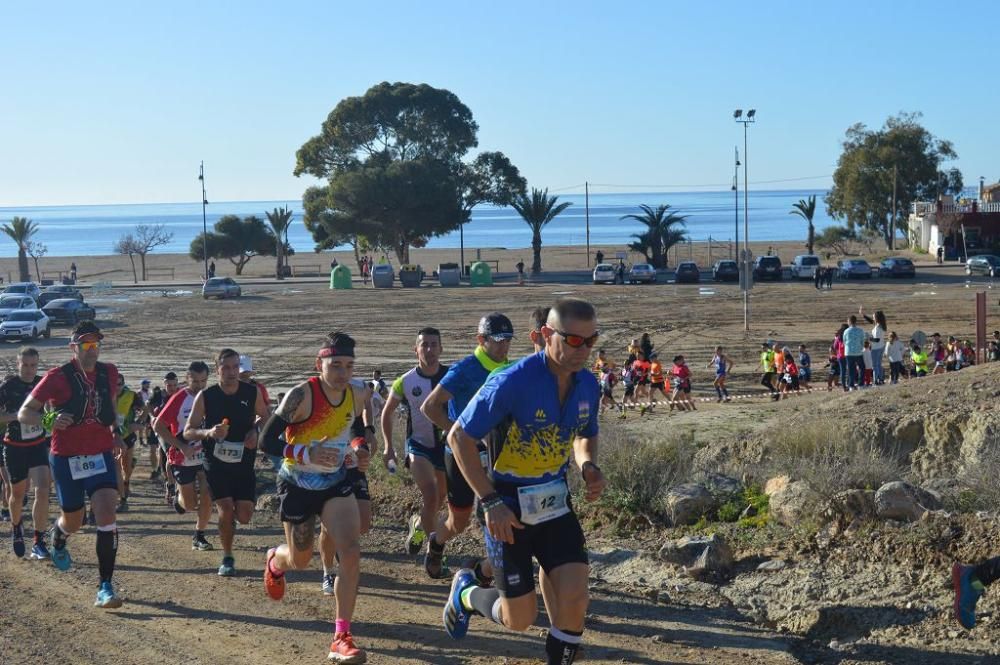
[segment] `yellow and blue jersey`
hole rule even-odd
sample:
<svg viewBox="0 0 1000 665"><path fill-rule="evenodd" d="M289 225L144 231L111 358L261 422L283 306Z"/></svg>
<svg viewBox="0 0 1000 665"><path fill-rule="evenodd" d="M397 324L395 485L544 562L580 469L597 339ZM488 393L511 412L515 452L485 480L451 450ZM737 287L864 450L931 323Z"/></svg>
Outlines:
<svg viewBox="0 0 1000 665"><path fill-rule="evenodd" d="M573 452L573 441L579 437L592 437L597 435L600 391L598 382L589 370L581 370L574 375L571 389L564 403L560 404L557 382L549 368L543 351L524 358L505 370L491 376L469 403L456 421L471 438L482 439L495 429L500 431L491 446L490 455L492 477L498 483L519 486L539 484L564 476Z"/></svg>

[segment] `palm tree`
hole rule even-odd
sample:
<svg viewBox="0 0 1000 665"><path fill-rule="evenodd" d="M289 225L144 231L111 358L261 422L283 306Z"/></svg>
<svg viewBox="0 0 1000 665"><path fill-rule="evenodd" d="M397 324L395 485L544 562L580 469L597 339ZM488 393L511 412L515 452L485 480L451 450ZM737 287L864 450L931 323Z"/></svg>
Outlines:
<svg viewBox="0 0 1000 665"><path fill-rule="evenodd" d="M800 200L793 205L793 209L788 214L798 215L807 221L808 225L808 231L806 248L809 254L814 254L815 234L815 228L813 223L816 207L816 196L812 195L806 200Z"/></svg>
<svg viewBox="0 0 1000 665"><path fill-rule="evenodd" d="M541 229L572 204L568 202L558 203L558 196L549 196L547 188L543 190L532 188L530 196L526 194L520 194L516 196L511 205L531 228L532 232L532 239L533 261L531 270L533 274L541 272Z"/></svg>
<svg viewBox="0 0 1000 665"><path fill-rule="evenodd" d="M288 244L287 236L293 214L291 210L286 207L276 208L271 212L265 212L266 217L270 225L270 230L275 239L276 271L277 279L283 279L284 275L284 271L285 251Z"/></svg>
<svg viewBox="0 0 1000 665"><path fill-rule="evenodd" d="M627 244L629 249L634 252L640 253L644 256L645 262L650 263L650 253L649 232L634 234L630 237L636 238L636 240Z"/></svg>
<svg viewBox="0 0 1000 665"><path fill-rule="evenodd" d="M670 247L684 240L686 233L677 226L685 226L686 216L671 212L671 205L663 204L653 208L647 205L640 205L643 214L632 214L621 216L621 220L629 219L637 221L646 226L647 230L644 234L648 243L648 261L656 268L666 268L665 256Z"/></svg>
<svg viewBox="0 0 1000 665"><path fill-rule="evenodd" d="M26 282L31 280L28 262L27 252L28 244L33 236L38 232L38 225L26 218L20 217L14 217L9 224L4 224L0 229L14 241L18 246L18 257L19 281Z"/></svg>

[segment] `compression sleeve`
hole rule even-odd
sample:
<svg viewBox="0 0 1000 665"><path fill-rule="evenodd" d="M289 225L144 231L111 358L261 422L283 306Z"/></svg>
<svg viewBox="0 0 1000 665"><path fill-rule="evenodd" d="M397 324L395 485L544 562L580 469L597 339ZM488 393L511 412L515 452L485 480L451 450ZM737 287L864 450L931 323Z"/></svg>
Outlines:
<svg viewBox="0 0 1000 665"><path fill-rule="evenodd" d="M284 456L285 443L281 438L289 424L284 418L275 413L267 421L261 434L265 453L269 455L280 456Z"/></svg>

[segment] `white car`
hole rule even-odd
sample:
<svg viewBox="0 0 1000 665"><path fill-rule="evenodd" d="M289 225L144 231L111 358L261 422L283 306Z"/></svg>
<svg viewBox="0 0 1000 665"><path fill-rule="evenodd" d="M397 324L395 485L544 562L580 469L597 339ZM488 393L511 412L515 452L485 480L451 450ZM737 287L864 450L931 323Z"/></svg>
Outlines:
<svg viewBox="0 0 1000 665"><path fill-rule="evenodd" d="M20 282L18 283L11 283L4 289L2 295L26 295L31 297L37 302L40 297L41 291L39 285L33 282Z"/></svg>
<svg viewBox="0 0 1000 665"><path fill-rule="evenodd" d="M203 286L202 293L204 300L213 297L222 299L241 296L241 287L236 281L229 277L216 277L208 279Z"/></svg>
<svg viewBox="0 0 1000 665"><path fill-rule="evenodd" d="M593 284L608 283L615 283L617 278L615 266L605 263L601 263L596 266L593 271Z"/></svg>
<svg viewBox="0 0 1000 665"><path fill-rule="evenodd" d="M0 339L7 340L16 340L35 339L42 335L48 339L51 335L51 328L49 319L44 312L38 309L24 309L11 312L4 321L0 323Z"/></svg>
<svg viewBox="0 0 1000 665"><path fill-rule="evenodd" d="M816 270L820 267L821 263L820 258L815 255L800 255L795 257L790 266L790 270L792 278L805 279L814 279Z"/></svg>
<svg viewBox="0 0 1000 665"><path fill-rule="evenodd" d="M638 263L633 265L627 275L627 279L630 284L640 283L651 283L656 282L657 276L656 270L651 264L645 263Z"/></svg>
<svg viewBox="0 0 1000 665"><path fill-rule="evenodd" d="M33 310L38 308L35 300L31 296L11 294L2 294L0 297L0 322L14 311L25 309Z"/></svg>

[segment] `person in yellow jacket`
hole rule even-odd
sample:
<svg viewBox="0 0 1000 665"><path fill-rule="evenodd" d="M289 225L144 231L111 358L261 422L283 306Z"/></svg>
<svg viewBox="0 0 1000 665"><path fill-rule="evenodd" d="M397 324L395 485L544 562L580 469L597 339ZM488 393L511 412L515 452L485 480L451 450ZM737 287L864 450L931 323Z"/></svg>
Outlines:
<svg viewBox="0 0 1000 665"><path fill-rule="evenodd" d="M915 342L912 343L910 356L914 366L914 375L918 377L927 376L928 360L928 356L927 352L923 351L919 345Z"/></svg>
<svg viewBox="0 0 1000 665"><path fill-rule="evenodd" d="M119 374L117 385L118 390L115 406L118 433L127 447L118 458L119 471L119 490L120 498L117 512L124 512L128 510L127 500L130 493L130 479L137 460L133 455L138 438L138 433L141 428L140 424L148 419L147 407L141 395L126 386L124 378Z"/></svg>

